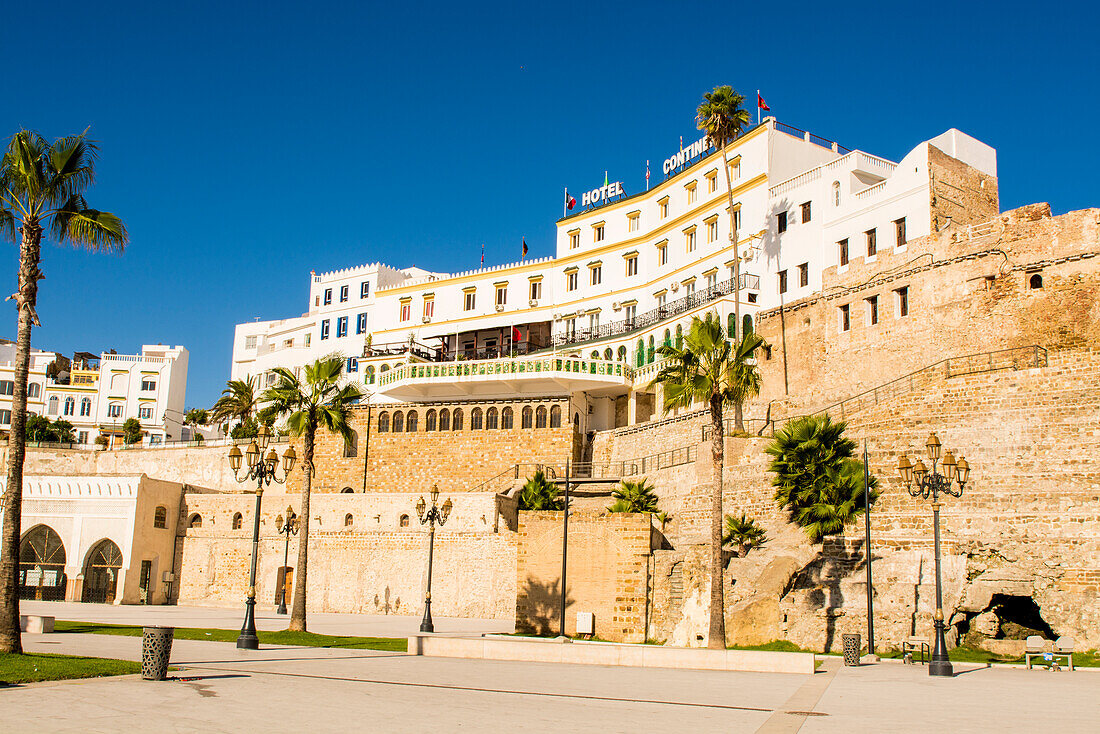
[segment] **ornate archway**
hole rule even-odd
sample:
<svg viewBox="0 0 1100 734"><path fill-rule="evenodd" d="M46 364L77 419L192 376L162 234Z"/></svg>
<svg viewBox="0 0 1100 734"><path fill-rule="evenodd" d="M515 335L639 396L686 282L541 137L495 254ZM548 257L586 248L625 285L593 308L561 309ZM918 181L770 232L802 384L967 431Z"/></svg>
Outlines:
<svg viewBox="0 0 1100 734"><path fill-rule="evenodd" d="M84 569L82 602L112 604L116 597L118 579L123 561L121 551L113 541L105 539L98 542L89 554Z"/></svg>
<svg viewBox="0 0 1100 734"><path fill-rule="evenodd" d="M18 579L19 588L18 593L20 599L56 601L65 600L66 578L64 572L66 553L60 537L53 529L45 525L38 525L30 530L24 537L20 544Z"/></svg>

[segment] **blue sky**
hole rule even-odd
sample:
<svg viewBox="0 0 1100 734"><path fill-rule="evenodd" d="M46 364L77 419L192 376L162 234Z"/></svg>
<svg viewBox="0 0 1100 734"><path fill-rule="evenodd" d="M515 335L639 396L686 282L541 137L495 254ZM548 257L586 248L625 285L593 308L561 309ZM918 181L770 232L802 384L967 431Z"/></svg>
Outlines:
<svg viewBox="0 0 1100 734"><path fill-rule="evenodd" d="M574 3L83 3L7 4L0 54L7 76L0 130L5 137L24 125L52 138L91 127L101 147L99 179L88 200L125 218L132 238L125 255L111 257L46 246L34 345L58 351L136 351L143 342L184 344L191 352L187 406L210 406L228 377L234 323L297 315L305 310L309 273L375 261L453 271L478 266L483 243L488 265L516 260L524 236L534 257L550 254L564 186L576 192L602 184L605 169L632 193L644 187L645 160L659 177L661 160L695 135L693 114L702 92L729 83L751 98L758 87L778 119L842 143L896 160L917 143L954 126L998 148L1002 209L1045 200L1058 212L1100 205L1100 153L1094 122L1100 110L1097 6L999 4L995 11L963 4ZM8 245L5 278L15 291L17 252ZM0 335L15 338L14 308Z"/></svg>

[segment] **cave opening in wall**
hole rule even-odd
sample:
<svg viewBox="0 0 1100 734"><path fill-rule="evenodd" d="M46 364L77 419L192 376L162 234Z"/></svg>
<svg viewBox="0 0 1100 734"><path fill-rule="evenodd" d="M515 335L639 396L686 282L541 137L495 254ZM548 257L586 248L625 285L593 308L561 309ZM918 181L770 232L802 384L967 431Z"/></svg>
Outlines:
<svg viewBox="0 0 1100 734"><path fill-rule="evenodd" d="M1001 594L993 594L990 606L999 620L998 639L1025 639L1029 635L1038 633L1047 639L1055 639L1056 635L1050 626L1042 617L1040 608L1032 597Z"/></svg>

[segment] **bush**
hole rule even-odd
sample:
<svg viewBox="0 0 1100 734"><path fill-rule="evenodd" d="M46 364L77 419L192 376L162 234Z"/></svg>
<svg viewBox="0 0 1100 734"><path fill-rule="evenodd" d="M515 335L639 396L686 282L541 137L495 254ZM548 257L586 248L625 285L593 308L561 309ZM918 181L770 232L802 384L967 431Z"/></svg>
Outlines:
<svg viewBox="0 0 1100 734"><path fill-rule="evenodd" d="M607 508L609 512L616 513L622 512L645 513L659 513L658 500L653 486L648 484L647 479L639 481L623 480L620 486L613 490L612 495L616 501Z"/></svg>
<svg viewBox="0 0 1100 734"><path fill-rule="evenodd" d="M142 432L140 422L135 418L129 418L122 424L123 436L123 441L127 444L133 444L142 441Z"/></svg>
<svg viewBox="0 0 1100 734"><path fill-rule="evenodd" d="M749 518L742 512L739 518L730 514L725 516L725 525L726 531L723 537L723 545L737 545L739 557L745 557L751 548L760 546L767 540L765 530L757 524L754 518Z"/></svg>
<svg viewBox="0 0 1100 734"><path fill-rule="evenodd" d="M518 501L520 510L534 511L539 510L562 510L558 486L549 481L542 470L538 470L526 483L520 491Z"/></svg>
<svg viewBox="0 0 1100 734"><path fill-rule="evenodd" d="M94 443L97 445L106 447L107 445L108 447L110 442L107 436L100 435L95 438Z"/></svg>
<svg viewBox="0 0 1100 734"><path fill-rule="evenodd" d="M258 425L254 419L250 418L233 427L230 433L231 438L235 439L254 438L258 435Z"/></svg>

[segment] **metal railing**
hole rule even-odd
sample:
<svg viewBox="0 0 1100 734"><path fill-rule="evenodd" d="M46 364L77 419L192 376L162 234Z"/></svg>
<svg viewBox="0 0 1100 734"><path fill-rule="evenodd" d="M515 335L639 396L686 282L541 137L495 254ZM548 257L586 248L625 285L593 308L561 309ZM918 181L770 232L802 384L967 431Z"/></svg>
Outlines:
<svg viewBox="0 0 1100 734"><path fill-rule="evenodd" d="M494 360L467 361L402 365L381 374L378 384L383 387L404 379L450 379L466 377L502 375L534 375L551 372L592 375L633 379L633 369L623 362L560 356L544 356L518 359L507 358Z"/></svg>
<svg viewBox="0 0 1100 734"><path fill-rule="evenodd" d="M693 463L697 460L698 447L693 445L682 447L625 462L624 465L631 467L634 471L630 474L625 474L622 476L630 476L640 474L646 474L652 471Z"/></svg>

